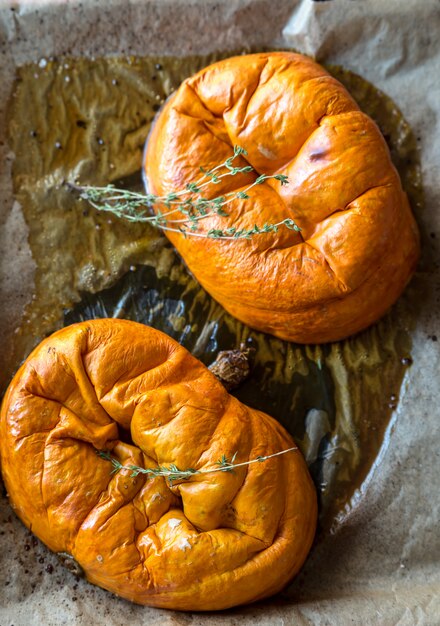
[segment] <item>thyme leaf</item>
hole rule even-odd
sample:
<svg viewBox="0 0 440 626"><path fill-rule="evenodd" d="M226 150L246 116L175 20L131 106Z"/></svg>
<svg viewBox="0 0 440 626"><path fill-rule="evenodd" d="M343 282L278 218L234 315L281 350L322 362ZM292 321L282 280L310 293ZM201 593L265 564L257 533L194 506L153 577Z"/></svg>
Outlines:
<svg viewBox="0 0 440 626"><path fill-rule="evenodd" d="M271 175L261 174L243 190L234 191L208 199L202 196L205 187L211 183L218 184L226 177L254 171L252 165L237 166L233 161L242 155L246 157L247 151L239 146L234 146L233 155L220 164L208 170L203 167L199 168L202 175L199 180L188 183L183 191L168 193L165 197L152 194L144 194L115 187L111 184L101 187L66 184L78 192L81 198L89 202L96 210L110 212L119 218L134 222L144 222L162 230L194 237L231 240L240 239L250 239L254 236L271 232L276 233L281 226L300 233L300 227L290 218L272 224L256 225L249 229L238 229L232 226L225 229L214 228L202 233L199 229L199 224L202 220L215 215L225 217L229 215L225 207L236 199L245 201L250 199L249 190L271 179L279 181L282 186L288 184L287 176L280 174ZM154 206L155 214L150 213Z"/></svg>

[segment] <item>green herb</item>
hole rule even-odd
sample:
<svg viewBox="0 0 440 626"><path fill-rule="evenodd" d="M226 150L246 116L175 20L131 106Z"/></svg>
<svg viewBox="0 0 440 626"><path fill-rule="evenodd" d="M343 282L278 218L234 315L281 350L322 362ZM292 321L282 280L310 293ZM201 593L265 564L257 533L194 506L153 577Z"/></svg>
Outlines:
<svg viewBox="0 0 440 626"><path fill-rule="evenodd" d="M256 463L260 463L272 458L297 450L297 446L265 456L259 456L254 459L238 463L235 463L237 452L229 459L223 454L219 461L215 462L216 467L199 470L192 468L188 468L184 470L179 469L174 463L167 466L159 466L155 468L145 468L134 465L124 465L107 450L96 452L99 457L110 462L113 467L111 473L116 473L120 471L131 471L130 477L136 477L141 474L147 475L147 477L165 477L171 484L176 481L187 480L195 475L210 474L218 472L232 472L237 468L247 466Z"/></svg>
<svg viewBox="0 0 440 626"><path fill-rule="evenodd" d="M300 227L290 218L271 224L266 223L262 226L255 225L250 229L238 229L233 226L225 229L210 229L207 233L198 231L199 221L215 215L228 218L227 205L237 199L246 200L250 198L248 191L270 179L278 180L282 186L288 184L288 178L282 174L270 175L261 174L243 190L230 192L212 199L203 197L203 189L211 183L218 184L225 177L255 171L249 164L238 168L234 163L235 158L248 153L242 148L235 146L233 155L224 162L209 170L199 167L202 175L198 181L188 183L183 191L170 193L164 197L151 194L144 194L116 188L112 185L101 187L68 185L79 192L81 197L86 200L97 210L110 212L120 218L135 222L145 222L165 231L180 233L185 236L230 240L241 239L249 239L255 235L278 231L281 226L300 233ZM156 214L152 215L150 210L155 206Z"/></svg>

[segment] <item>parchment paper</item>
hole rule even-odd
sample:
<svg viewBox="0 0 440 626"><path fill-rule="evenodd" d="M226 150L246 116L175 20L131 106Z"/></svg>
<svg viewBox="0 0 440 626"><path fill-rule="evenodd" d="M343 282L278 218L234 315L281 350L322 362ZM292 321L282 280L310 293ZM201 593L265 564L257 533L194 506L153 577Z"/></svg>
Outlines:
<svg viewBox="0 0 440 626"><path fill-rule="evenodd" d="M340 0L291 2L258 0L224 2L163 0L136 2L115 1L2 3L0 9L1 78L0 107L4 114L16 66L57 55L103 55L190 54L257 46L284 45L315 56L318 61L343 65L368 79L396 101L419 138L426 200L425 212L418 217L422 235L423 255L415 280L425 287L425 302L413 334L413 359L382 451L365 485L357 506L334 535L327 536L314 549L301 574L283 596L258 605L217 614L191 615L150 609L129 604L70 576L39 542L35 541L5 505L0 511L0 625L57 624L206 624L213 625L252 624L440 624L440 550L438 481L440 448L438 388L440 383L439 324L440 285L439 256L440 146L440 3L434 0L398 2ZM33 266L26 240L26 227L12 193L10 167L13 155L9 153L3 123L0 129L0 203L2 266L0 273L2 364L7 360L14 329L19 325L23 307L33 294Z"/></svg>

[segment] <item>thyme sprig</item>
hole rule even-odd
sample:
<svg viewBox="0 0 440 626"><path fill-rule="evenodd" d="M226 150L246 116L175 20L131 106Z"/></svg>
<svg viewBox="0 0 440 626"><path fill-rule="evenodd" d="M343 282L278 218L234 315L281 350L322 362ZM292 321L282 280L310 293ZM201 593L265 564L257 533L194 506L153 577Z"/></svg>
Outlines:
<svg viewBox="0 0 440 626"><path fill-rule="evenodd" d="M199 470L192 468L181 470L174 463L167 466L160 466L153 468L145 468L134 465L124 465L107 450L97 450L96 452L99 457L112 463L112 474L122 471L131 471L130 477L136 477L141 474L150 477L156 477L160 476L166 478L171 484L176 481L188 480L195 475L204 475L219 472L232 472L237 468L247 466L256 463L260 463L298 449L295 445L294 447L287 449L265 456L258 456L254 459L236 463L237 452L229 459L223 454L220 459L215 462L215 467Z"/></svg>
<svg viewBox="0 0 440 626"><path fill-rule="evenodd" d="M223 229L213 228L205 232L199 232L199 222L213 216L228 217L227 206L237 199L246 200L250 198L249 190L271 179L277 180L283 185L288 184L288 177L282 174L269 175L261 174L243 190L228 192L210 199L203 196L204 189L211 184L218 184L225 178L255 171L251 165L237 166L234 161L241 155L247 156L246 150L235 145L233 155L220 164L208 170L200 166L201 176L197 181L188 183L183 191L169 193L165 197L152 194L145 194L123 189L119 189L110 184L102 187L69 185L80 192L81 197L86 200L97 210L111 213L120 218L133 222L144 222L162 230L195 237L231 240L242 239L249 239L254 235L275 232L281 227L300 232L299 226L290 217L275 223L266 223L261 226L256 224L251 228L238 228L233 226ZM150 213L155 206L155 214Z"/></svg>

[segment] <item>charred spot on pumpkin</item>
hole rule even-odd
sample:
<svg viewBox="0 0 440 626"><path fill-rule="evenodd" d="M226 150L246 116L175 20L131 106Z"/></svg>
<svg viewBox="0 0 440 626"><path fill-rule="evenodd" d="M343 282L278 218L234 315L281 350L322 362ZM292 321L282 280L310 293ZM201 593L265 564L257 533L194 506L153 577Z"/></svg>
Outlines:
<svg viewBox="0 0 440 626"><path fill-rule="evenodd" d="M310 161L317 161L326 157L328 152L324 149L320 149L322 150L317 150L310 153L309 158Z"/></svg>
<svg viewBox="0 0 440 626"><path fill-rule="evenodd" d="M251 369L251 360L255 350L254 348L246 347L245 344L241 344L239 349L223 351L219 352L214 362L209 367L209 369L223 385L228 391L236 388L249 377Z"/></svg>
<svg viewBox="0 0 440 626"><path fill-rule="evenodd" d="M61 553L57 553L57 557L61 564L72 573L76 576L80 577L84 577L84 572L82 568L79 564L73 557L73 556L69 554L64 552L59 552Z"/></svg>

